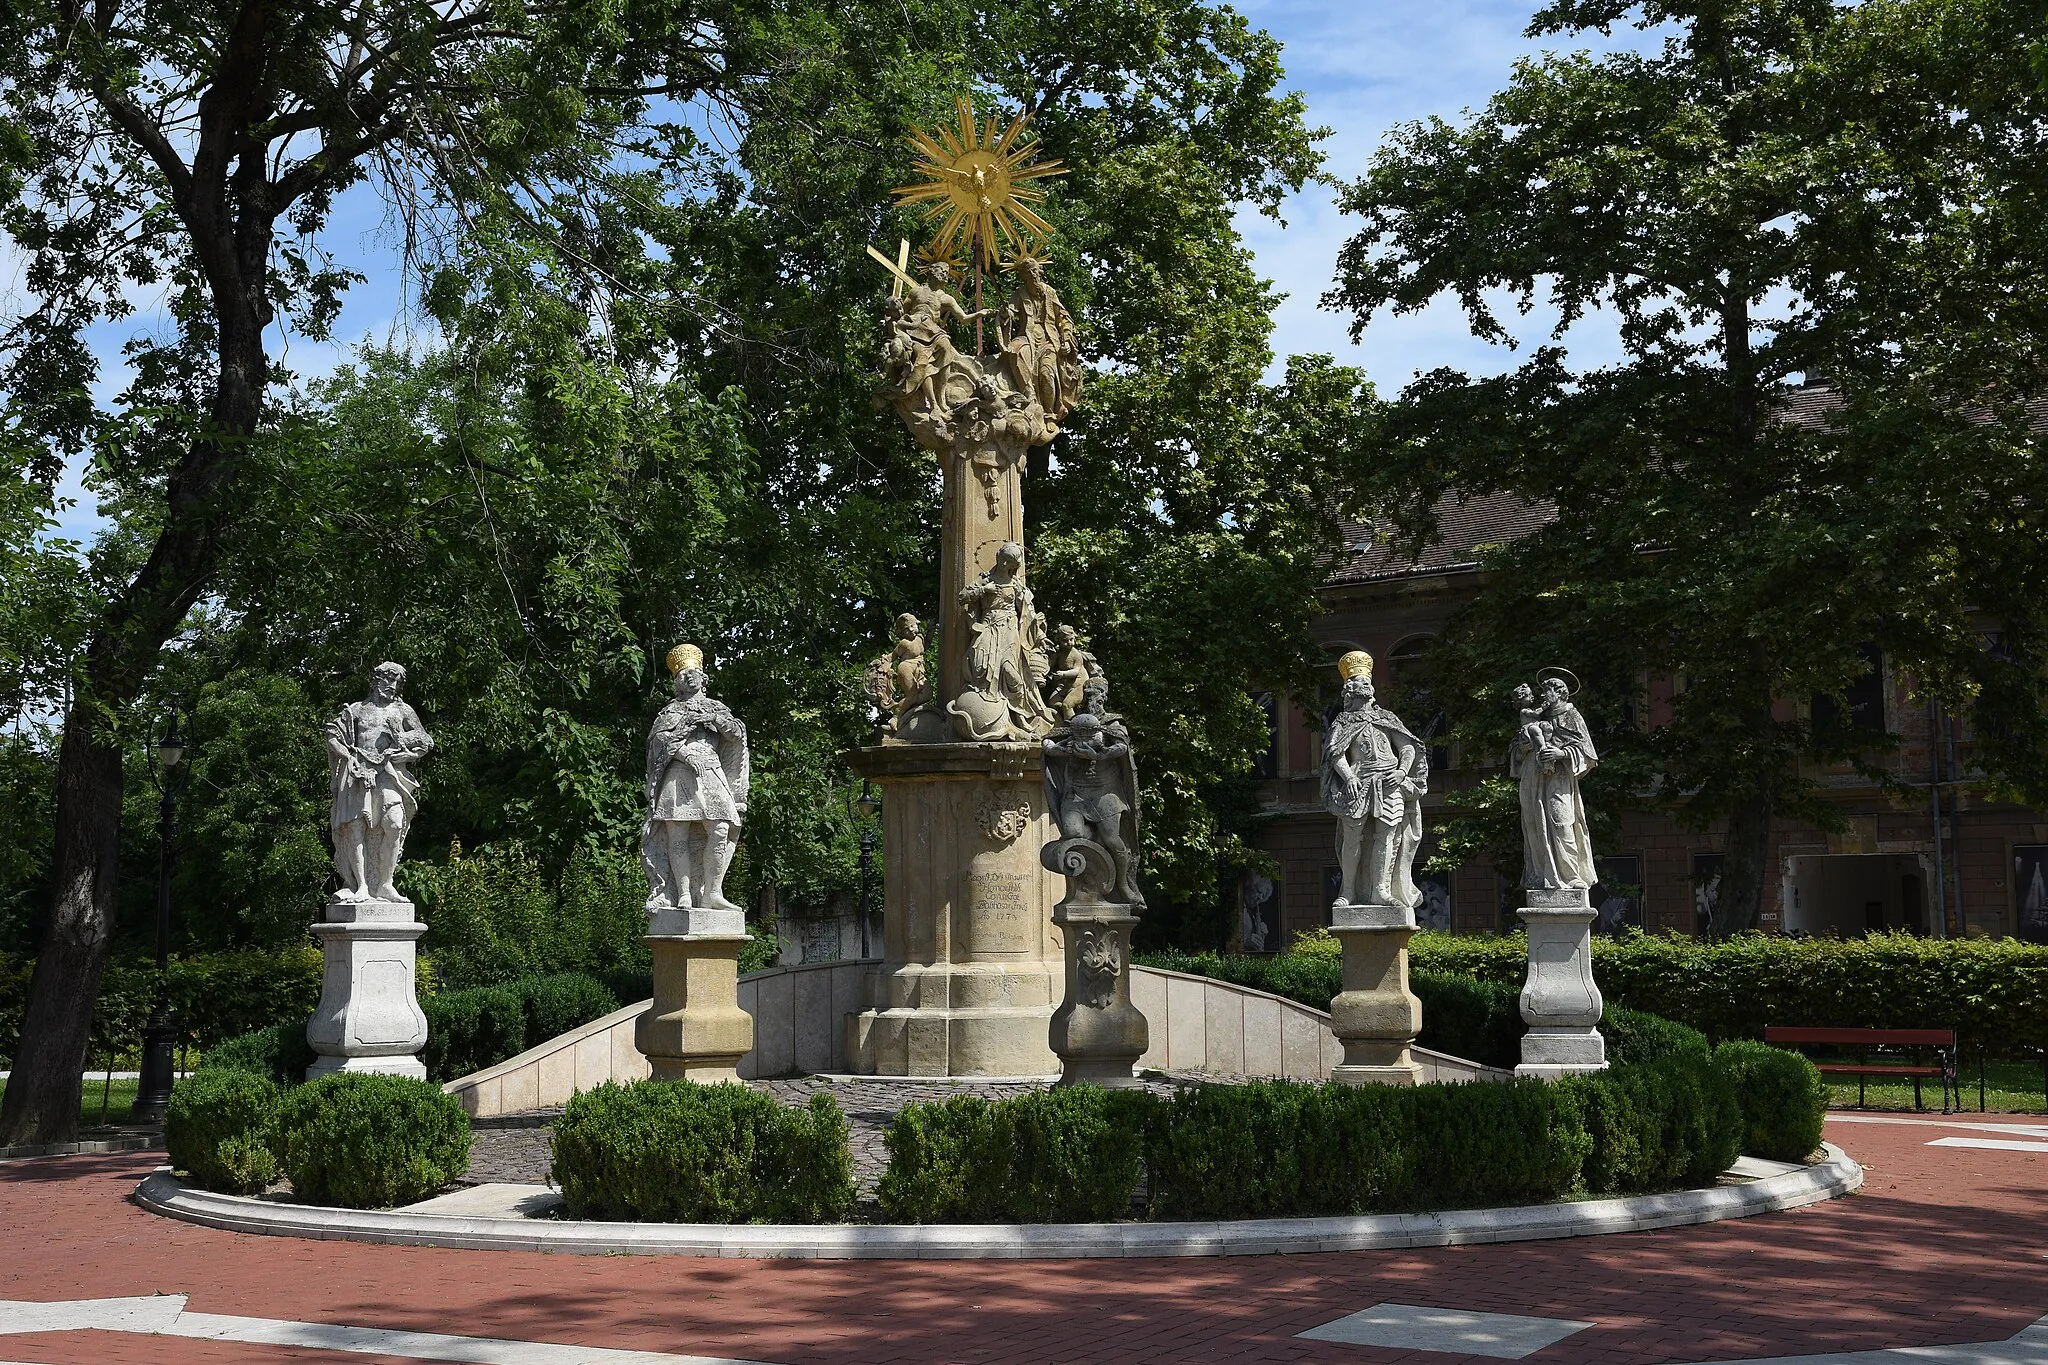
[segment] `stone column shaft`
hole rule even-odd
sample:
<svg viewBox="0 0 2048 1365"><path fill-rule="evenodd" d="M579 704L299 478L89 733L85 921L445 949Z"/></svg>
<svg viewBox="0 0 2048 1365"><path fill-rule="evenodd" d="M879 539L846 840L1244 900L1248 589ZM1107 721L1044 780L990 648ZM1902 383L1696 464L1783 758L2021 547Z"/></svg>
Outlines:
<svg viewBox="0 0 2048 1365"><path fill-rule="evenodd" d="M1331 1002L1331 1027L1343 1048L1344 1058L1332 1071L1332 1080L1340 1083L1411 1085L1421 1082L1421 1066L1413 1059L1412 1046L1422 1023L1421 1003L1408 986L1408 944L1416 928L1411 909L1388 905L1341 905L1334 908L1332 931L1342 945L1343 990Z"/></svg>

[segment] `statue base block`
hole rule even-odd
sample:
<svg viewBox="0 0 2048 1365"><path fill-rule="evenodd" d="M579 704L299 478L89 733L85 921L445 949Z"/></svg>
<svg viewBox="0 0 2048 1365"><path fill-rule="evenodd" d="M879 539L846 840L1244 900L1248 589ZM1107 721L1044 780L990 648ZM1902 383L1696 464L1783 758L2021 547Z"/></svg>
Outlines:
<svg viewBox="0 0 2048 1365"><path fill-rule="evenodd" d="M1398 905L1340 905L1333 907L1332 930L1342 948L1342 991L1331 1002L1331 1027L1344 1051L1343 1060L1332 1069L1331 1078L1336 1083L1411 1085L1420 1083L1423 1069L1413 1060L1412 1047L1422 1021L1421 1003L1408 984L1408 944L1417 927L1411 909Z"/></svg>
<svg viewBox="0 0 2048 1365"><path fill-rule="evenodd" d="M1149 1047L1148 1021L1130 1000L1129 937L1139 918L1123 905L1063 907L1054 910L1053 922L1063 930L1066 967L1064 1000L1052 1015L1049 1028L1049 1045L1061 1062L1060 1085L1090 1083L1115 1089L1139 1086L1134 1067Z"/></svg>
<svg viewBox="0 0 2048 1365"><path fill-rule="evenodd" d="M1529 892L1532 904L1517 912L1528 934L1528 968L1519 1008L1526 1026L1517 1074L1549 1078L1601 1070L1607 1066L1603 1039L1597 1030L1605 1005L1593 977L1591 962L1591 925L1596 916L1581 888Z"/></svg>
<svg viewBox="0 0 2048 1365"><path fill-rule="evenodd" d="M306 1038L318 1057L307 1072L308 1080L339 1071L411 1075L424 1080L425 1070L417 1055L427 1040L427 1022L416 995L416 943L427 927L413 918L413 905L403 901L332 901L312 930L321 943L324 961L321 998L306 1026Z"/></svg>
<svg viewBox="0 0 2048 1365"><path fill-rule="evenodd" d="M1038 849L1056 835L1042 807L1040 751L1035 743L885 744L850 754L852 767L881 787L885 878L883 963L866 974L863 1011L847 1016L849 1064L856 1073L901 1076L1047 1076L1060 1066L1047 1038L1062 984L1061 944L1050 914L1064 883L1038 864Z"/></svg>
<svg viewBox="0 0 2048 1365"><path fill-rule="evenodd" d="M653 999L651 1008L635 1022L634 1046L648 1058L655 1080L738 1081L737 1064L754 1045L754 1020L737 1003L738 954L749 938L744 934L646 935L653 957Z"/></svg>

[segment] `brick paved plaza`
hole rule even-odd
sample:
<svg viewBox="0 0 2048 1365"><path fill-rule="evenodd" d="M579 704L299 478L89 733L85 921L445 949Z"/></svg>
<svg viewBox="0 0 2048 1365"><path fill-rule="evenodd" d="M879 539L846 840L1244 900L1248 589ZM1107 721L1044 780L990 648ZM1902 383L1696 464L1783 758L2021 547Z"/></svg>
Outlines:
<svg viewBox="0 0 2048 1365"><path fill-rule="evenodd" d="M1869 1168L1862 1194L1795 1212L1668 1232L1426 1251L1130 1262L1028 1263L777 1262L562 1256L323 1243L227 1234L154 1217L126 1201L129 1190L160 1159L147 1154L26 1161L0 1166L0 1328L0 1359L11 1362L208 1365L436 1358L547 1365L628 1361L628 1351L793 1365L968 1362L1143 1361L1448 1362L1502 1358L1512 1345L1481 1355L1300 1339L1298 1335L1382 1304L1535 1318L1537 1335L1569 1333L1521 1358L1547 1362L1690 1362L1883 1350L1866 1361L1911 1361L1884 1348L2006 1342L2048 1312L2048 1129L2021 1120L1835 1115L1828 1135ZM165 1336L158 1329L31 1331L22 1304L154 1295L186 1295L184 1326ZM413 1340L357 1332L347 1352L287 1343L314 1334L299 1323L438 1334ZM1939 1352L1939 1361L2044 1361L2048 1347L2023 1344ZM68 1310L78 1324L110 1320L89 1306ZM510 1346L513 1341L602 1349L597 1352Z"/></svg>

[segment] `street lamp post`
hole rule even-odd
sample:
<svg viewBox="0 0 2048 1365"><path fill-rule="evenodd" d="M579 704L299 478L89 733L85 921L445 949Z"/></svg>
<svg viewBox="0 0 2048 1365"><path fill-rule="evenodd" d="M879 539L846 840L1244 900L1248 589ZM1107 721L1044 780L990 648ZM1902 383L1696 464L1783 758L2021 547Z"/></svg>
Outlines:
<svg viewBox="0 0 2048 1365"><path fill-rule="evenodd" d="M156 764L152 776L158 791L159 871L157 893L156 951L157 974L149 1022L143 1030L142 1057L137 1091L130 1118L137 1122L160 1122L166 1112L174 1082L174 1031L169 1021L168 966L175 799L183 787L183 774L178 771L185 755L185 742L179 731L179 711L174 704L166 727L155 747Z"/></svg>
<svg viewBox="0 0 2048 1365"><path fill-rule="evenodd" d="M861 957L872 957L870 927L873 910L873 858L877 842L877 834L873 818L880 804L869 783L863 778L861 794L855 804L863 818L859 839L859 898L858 913Z"/></svg>

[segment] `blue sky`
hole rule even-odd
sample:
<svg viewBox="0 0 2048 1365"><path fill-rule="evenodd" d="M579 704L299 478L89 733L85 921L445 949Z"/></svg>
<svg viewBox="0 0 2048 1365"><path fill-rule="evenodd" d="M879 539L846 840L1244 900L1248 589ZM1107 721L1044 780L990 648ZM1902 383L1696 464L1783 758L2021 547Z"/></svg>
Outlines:
<svg viewBox="0 0 2048 1365"><path fill-rule="evenodd" d="M1329 127L1326 170L1343 180L1357 177L1386 131L1398 123L1435 114L1454 120L1506 83L1516 58L1537 49L1520 35L1537 0L1356 0L1352 3L1318 3L1313 0L1236 0L1251 22L1282 40L1289 84L1306 95L1309 123ZM1319 309L1318 300L1331 283L1336 252L1356 224L1336 212L1329 189L1313 185L1285 205L1285 227L1250 211L1238 223L1263 273L1287 296L1275 315L1276 371L1289 354L1327 352L1361 368L1390 396L1418 371L1449 364L1477 372L1498 372L1515 363L1514 353L1471 338L1460 309L1441 300L1415 316L1377 318L1355 346L1348 340L1348 317ZM290 338L283 359L301 377L325 373L361 341L403 336L394 239L374 193L363 187L344 196L327 242L336 255L368 277L349 293L331 345ZM99 328L93 340L108 365L104 397L119 390L118 351L146 318ZM65 491L78 503L64 518L64 533L89 536L96 523L90 496L71 479ZM1574 349L1611 347L1596 319L1573 330ZM1541 308L1516 330L1527 341L1544 335L1550 322Z"/></svg>

